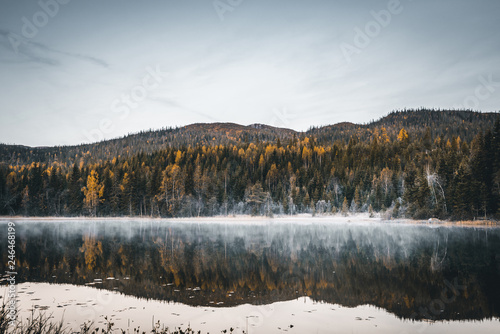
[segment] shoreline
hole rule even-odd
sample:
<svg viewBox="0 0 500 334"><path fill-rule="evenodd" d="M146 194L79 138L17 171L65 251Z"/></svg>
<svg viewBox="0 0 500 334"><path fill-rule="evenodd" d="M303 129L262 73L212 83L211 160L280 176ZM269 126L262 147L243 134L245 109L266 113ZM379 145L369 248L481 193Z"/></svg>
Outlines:
<svg viewBox="0 0 500 334"><path fill-rule="evenodd" d="M261 332L268 333L283 333L283 329L296 332L308 333L315 329L320 333L330 332L331 321L338 323L338 331L347 333L351 332L364 333L390 333L411 332L418 328L423 329L437 328L437 332L455 332L460 333L460 329L474 326L477 333L488 332L496 328L497 318L477 320L417 320L413 322L397 316L393 311L367 303L352 307L334 303L318 302L307 296L299 296L295 299L275 301L271 303L262 305L246 303L231 307L195 306L179 303L172 303L161 300L141 298L114 291L85 286L68 284L51 284L44 282L25 282L20 285L19 307L22 311L20 318L29 318L32 305L46 307L45 311L56 320L64 318L64 324L72 333L88 320L94 321L95 327L101 327L106 324L105 317L115 325L114 329L121 329L130 332L136 328L144 329L152 327L160 319L161 325L172 329L194 327L202 333L230 332L225 328L235 328L234 333L242 333L250 325L251 333ZM178 333L169 330L168 333Z"/></svg>
<svg viewBox="0 0 500 334"><path fill-rule="evenodd" d="M149 221L179 223L184 222L216 223L239 222L245 223L286 222L311 223L315 222L332 223L371 223L394 224L436 226L477 227L500 227L500 222L492 220L462 220L458 221L446 220L439 220L434 218L426 220L422 219L399 218L395 219L385 219L379 216L371 217L367 214L362 213L348 216L338 215L328 215L314 216L310 214L304 214L268 217L264 216L239 215L192 217L181 217L169 218L142 216L104 217L92 217L80 216L76 217L56 216L0 216L0 222L15 221L83 221Z"/></svg>

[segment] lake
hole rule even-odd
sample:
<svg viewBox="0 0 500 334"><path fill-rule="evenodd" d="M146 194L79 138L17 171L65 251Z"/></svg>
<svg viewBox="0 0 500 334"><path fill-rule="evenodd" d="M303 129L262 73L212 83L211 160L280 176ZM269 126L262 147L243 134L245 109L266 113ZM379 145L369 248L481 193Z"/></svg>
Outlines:
<svg viewBox="0 0 500 334"><path fill-rule="evenodd" d="M76 329L86 320L100 325L110 318L118 328L149 330L157 321L170 328L191 326L195 330L214 333L233 327L236 333L420 333L500 333L500 229L363 222L352 218L350 222L338 222L320 219L300 220L182 220L21 220L9 220L15 222L18 309L24 319L32 309L52 313L56 321L64 317L65 325ZM2 262L0 266L2 273L8 271L7 237L0 239ZM5 274L2 280L2 298L6 300L7 282ZM2 236L7 236L7 220L0 221Z"/></svg>

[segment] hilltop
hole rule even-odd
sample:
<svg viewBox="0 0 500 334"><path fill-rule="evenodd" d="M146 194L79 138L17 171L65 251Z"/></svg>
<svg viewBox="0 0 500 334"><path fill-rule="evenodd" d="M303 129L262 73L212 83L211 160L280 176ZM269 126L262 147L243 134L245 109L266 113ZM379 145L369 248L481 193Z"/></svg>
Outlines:
<svg viewBox="0 0 500 334"><path fill-rule="evenodd" d="M56 161L69 166L75 162L91 163L112 159L116 157L126 158L138 154L150 154L171 147L194 147L198 146L233 145L264 142L275 143L279 140L282 143L287 143L295 139L301 139L312 136L320 145L331 145L336 141L348 142L352 138L362 142L375 136L386 136L391 142L395 140L402 127L411 135L418 138L425 135L425 131L431 130L433 138L439 136L444 140L451 140L454 136L470 142L480 131L484 131L493 124L498 117L499 113L484 113L469 111L418 109L392 112L378 120L363 124L357 124L345 122L318 127L311 127L308 131L300 132L291 129L275 127L263 124L242 125L233 123L197 123L181 127L144 131L119 138L94 143L71 146L39 147L0 144L0 162L17 166L34 162L52 163Z"/></svg>

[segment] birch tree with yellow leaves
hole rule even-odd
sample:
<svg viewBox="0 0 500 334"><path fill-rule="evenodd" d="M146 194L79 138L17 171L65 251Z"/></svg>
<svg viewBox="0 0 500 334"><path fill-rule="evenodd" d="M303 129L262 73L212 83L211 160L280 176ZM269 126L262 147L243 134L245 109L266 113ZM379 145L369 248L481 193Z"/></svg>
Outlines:
<svg viewBox="0 0 500 334"><path fill-rule="evenodd" d="M99 183L99 177L98 173L93 169L87 179L87 183L86 186L82 188L84 195L84 206L89 212L91 216L96 216L99 203L103 202L104 185Z"/></svg>

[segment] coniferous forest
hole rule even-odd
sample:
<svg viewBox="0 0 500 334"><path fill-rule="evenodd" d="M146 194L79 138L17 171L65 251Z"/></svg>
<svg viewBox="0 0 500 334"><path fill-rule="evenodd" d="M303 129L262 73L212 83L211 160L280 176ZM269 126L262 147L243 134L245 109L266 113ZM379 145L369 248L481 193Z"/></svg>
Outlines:
<svg viewBox="0 0 500 334"><path fill-rule="evenodd" d="M147 131L112 140L87 145L34 148L16 145L0 144L0 214L35 216L128 216L183 217L242 214L265 215L269 216L308 213L319 215L340 213L346 215L359 212L382 213L389 217L460 219L495 218L500 217L500 114L463 111L419 109L392 112L382 119L365 124L340 123L335 125L313 128L304 132L258 124L243 126L230 123L194 124L186 127Z"/></svg>

